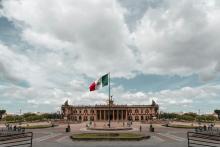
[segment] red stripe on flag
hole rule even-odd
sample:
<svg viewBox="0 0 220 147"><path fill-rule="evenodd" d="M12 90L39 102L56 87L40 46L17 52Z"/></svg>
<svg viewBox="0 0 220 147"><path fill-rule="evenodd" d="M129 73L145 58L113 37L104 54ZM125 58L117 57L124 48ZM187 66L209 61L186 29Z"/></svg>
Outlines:
<svg viewBox="0 0 220 147"><path fill-rule="evenodd" d="M96 83L94 81L89 87L90 91L94 91L96 86Z"/></svg>

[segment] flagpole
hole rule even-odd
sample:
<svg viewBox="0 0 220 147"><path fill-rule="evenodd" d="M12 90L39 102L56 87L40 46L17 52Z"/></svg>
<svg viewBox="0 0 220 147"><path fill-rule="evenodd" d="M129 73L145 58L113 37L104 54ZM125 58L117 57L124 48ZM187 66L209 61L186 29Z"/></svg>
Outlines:
<svg viewBox="0 0 220 147"><path fill-rule="evenodd" d="M109 129L110 127L110 96L111 98L110 93L110 71L109 74L109 79L108 77L109 83L109 109L108 113L109 123Z"/></svg>

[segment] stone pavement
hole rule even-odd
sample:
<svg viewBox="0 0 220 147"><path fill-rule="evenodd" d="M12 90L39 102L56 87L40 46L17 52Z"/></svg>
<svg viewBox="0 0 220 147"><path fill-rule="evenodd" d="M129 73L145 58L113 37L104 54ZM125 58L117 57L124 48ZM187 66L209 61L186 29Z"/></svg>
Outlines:
<svg viewBox="0 0 220 147"><path fill-rule="evenodd" d="M134 131L132 132L139 132L139 128L141 124L142 128L142 133L146 134L151 136L151 138L147 140L137 141L83 141L72 141L69 136L74 133L87 132L89 132L85 129L86 123L82 123L80 124L71 124L71 133L66 133L65 130L66 124L60 125L58 127L45 129L32 130L30 130L34 132L34 139L33 141L34 147L43 147L41 146L48 147L89 147L87 146L96 147L111 147L115 146L130 147L134 147L132 146L139 147L172 147L183 147L187 146L187 142L186 135L187 130L183 129L168 128L164 127L159 124L155 125L153 125L155 128L155 132L151 133L150 131L149 133L149 124L147 124L133 123L133 127L137 129L132 130ZM97 125L103 125L102 123L98 123Z"/></svg>

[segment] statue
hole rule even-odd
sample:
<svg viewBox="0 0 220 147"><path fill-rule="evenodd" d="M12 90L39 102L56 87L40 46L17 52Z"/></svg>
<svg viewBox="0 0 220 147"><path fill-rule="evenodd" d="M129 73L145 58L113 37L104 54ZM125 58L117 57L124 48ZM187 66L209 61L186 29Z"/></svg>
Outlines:
<svg viewBox="0 0 220 147"><path fill-rule="evenodd" d="M64 104L66 106L70 105L68 104L68 100L66 100Z"/></svg>
<svg viewBox="0 0 220 147"><path fill-rule="evenodd" d="M156 103L153 99L152 101L152 105L155 106L156 104Z"/></svg>

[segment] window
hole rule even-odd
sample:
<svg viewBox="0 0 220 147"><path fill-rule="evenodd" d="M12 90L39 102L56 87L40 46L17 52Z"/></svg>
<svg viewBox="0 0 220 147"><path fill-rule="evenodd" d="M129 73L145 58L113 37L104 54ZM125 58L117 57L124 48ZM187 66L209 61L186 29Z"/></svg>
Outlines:
<svg viewBox="0 0 220 147"><path fill-rule="evenodd" d="M92 116L90 116L90 121L94 121L94 117Z"/></svg>
<svg viewBox="0 0 220 147"><path fill-rule="evenodd" d="M148 114L149 112L148 108L147 110L146 108L145 113Z"/></svg>
<svg viewBox="0 0 220 147"><path fill-rule="evenodd" d="M76 108L75 110L74 108L73 113L75 113L76 115L77 111Z"/></svg>
<svg viewBox="0 0 220 147"><path fill-rule="evenodd" d="M94 110L90 110L90 113L93 114L94 112Z"/></svg>
<svg viewBox="0 0 220 147"><path fill-rule="evenodd" d="M132 116L128 116L128 120L131 120L132 122Z"/></svg>
<svg viewBox="0 0 220 147"><path fill-rule="evenodd" d="M135 113L139 113L138 109L135 109Z"/></svg>
<svg viewBox="0 0 220 147"><path fill-rule="evenodd" d="M88 120L87 116L84 116L83 119L83 121L87 121Z"/></svg>

